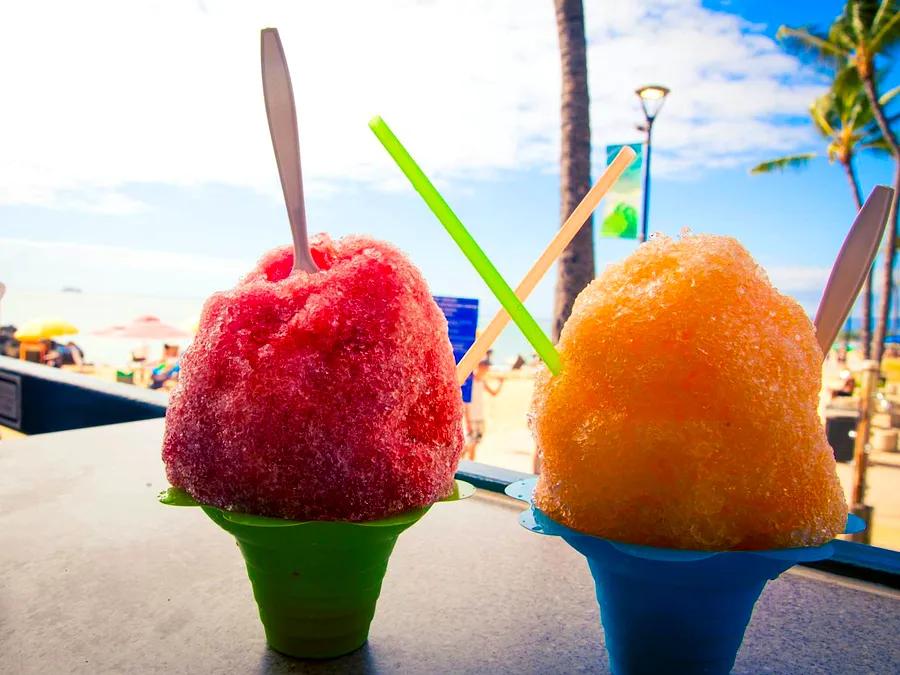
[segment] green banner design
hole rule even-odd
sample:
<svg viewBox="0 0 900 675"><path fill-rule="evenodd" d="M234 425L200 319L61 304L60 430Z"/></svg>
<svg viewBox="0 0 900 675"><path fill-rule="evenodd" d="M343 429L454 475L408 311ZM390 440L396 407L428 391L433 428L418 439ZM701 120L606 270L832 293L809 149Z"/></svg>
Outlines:
<svg viewBox="0 0 900 675"><path fill-rule="evenodd" d="M607 146L607 165L611 162L621 148L627 146L632 148L637 156L634 162L626 169L617 182L609 191L604 199L603 214L600 236L629 239L635 239L638 235L638 222L641 206L642 188L641 184L643 161L643 144L639 143L630 144L616 144Z"/></svg>

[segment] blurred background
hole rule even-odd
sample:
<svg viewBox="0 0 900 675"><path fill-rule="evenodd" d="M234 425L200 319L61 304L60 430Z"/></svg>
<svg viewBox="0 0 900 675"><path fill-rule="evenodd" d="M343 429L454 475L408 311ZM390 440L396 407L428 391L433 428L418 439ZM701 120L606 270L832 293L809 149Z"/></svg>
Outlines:
<svg viewBox="0 0 900 675"><path fill-rule="evenodd" d="M598 270L632 252L646 232L676 236L684 229L737 236L766 270L775 285L813 315L828 273L861 200L877 184L896 185L896 141L881 128L895 122L893 50L900 36L894 4L827 0L665 0L536 2L453 0L324 3L195 1L143 4L91 1L76 3L5 3L0 28L0 86L6 102L0 114L0 338L5 355L59 367L90 377L169 392L177 380L179 355L189 346L206 296L234 284L268 248L291 242L262 99L259 71L259 28L279 26L296 92L310 229L336 237L359 232L395 243L423 270L434 295L479 300L478 325L486 325L499 306L366 127L370 116L385 117L510 283L521 278L618 145L630 144L642 159L603 204L576 244L588 267L561 263L525 303L550 334L559 332L576 293ZM892 272L896 216L871 283L824 367L822 418L845 420L830 431L849 495L853 488L853 438L861 392L857 370L864 357L880 361L883 378L870 448L869 493L876 514L874 543L900 549L900 476L894 408L900 369L892 347L897 321ZM536 359L513 325L497 339L482 387L483 435L468 448L475 460L530 473L535 467L535 450L526 422Z"/></svg>

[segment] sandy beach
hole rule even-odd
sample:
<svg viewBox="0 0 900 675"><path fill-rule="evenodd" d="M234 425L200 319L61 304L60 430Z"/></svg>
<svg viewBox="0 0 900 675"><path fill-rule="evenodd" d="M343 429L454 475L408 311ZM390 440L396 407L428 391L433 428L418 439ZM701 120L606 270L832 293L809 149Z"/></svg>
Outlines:
<svg viewBox="0 0 900 675"><path fill-rule="evenodd" d="M502 374L503 383L498 396L485 396L485 435L477 450L475 461L527 473L532 473L535 445L527 424L527 414L529 410L534 384L534 372L512 371Z"/></svg>

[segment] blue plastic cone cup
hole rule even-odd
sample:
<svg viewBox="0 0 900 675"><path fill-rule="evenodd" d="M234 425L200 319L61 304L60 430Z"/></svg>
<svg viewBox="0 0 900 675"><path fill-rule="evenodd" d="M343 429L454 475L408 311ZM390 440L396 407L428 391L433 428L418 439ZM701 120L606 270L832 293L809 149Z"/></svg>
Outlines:
<svg viewBox="0 0 900 675"><path fill-rule="evenodd" d="M792 562L749 554L713 554L695 559L658 559L635 556L604 540L588 537L565 537L570 544L586 556L594 579L611 670L617 675L631 675L648 673L695 674L725 674L730 672L754 607L766 583L792 566Z"/></svg>
<svg viewBox="0 0 900 675"><path fill-rule="evenodd" d="M611 670L616 675L637 675L662 673L676 675L730 673L756 602L767 582L798 563L827 559L834 553L831 543L813 547L748 551L696 551L667 549L621 543L577 532L551 519L533 505L533 494L536 478L511 483L504 491L511 497L530 504L531 508L519 515L519 523L530 531L547 536L559 536L587 558L594 582ZM860 519L850 514L844 533L862 532L866 524Z"/></svg>

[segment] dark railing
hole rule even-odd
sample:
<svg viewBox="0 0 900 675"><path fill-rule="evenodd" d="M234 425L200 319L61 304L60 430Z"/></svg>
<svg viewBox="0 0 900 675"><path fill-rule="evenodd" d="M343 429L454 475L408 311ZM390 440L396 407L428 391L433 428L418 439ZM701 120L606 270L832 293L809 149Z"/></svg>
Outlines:
<svg viewBox="0 0 900 675"><path fill-rule="evenodd" d="M168 398L162 393L131 385L104 381L97 378L6 357L0 357L0 423L29 435L164 417Z"/></svg>

